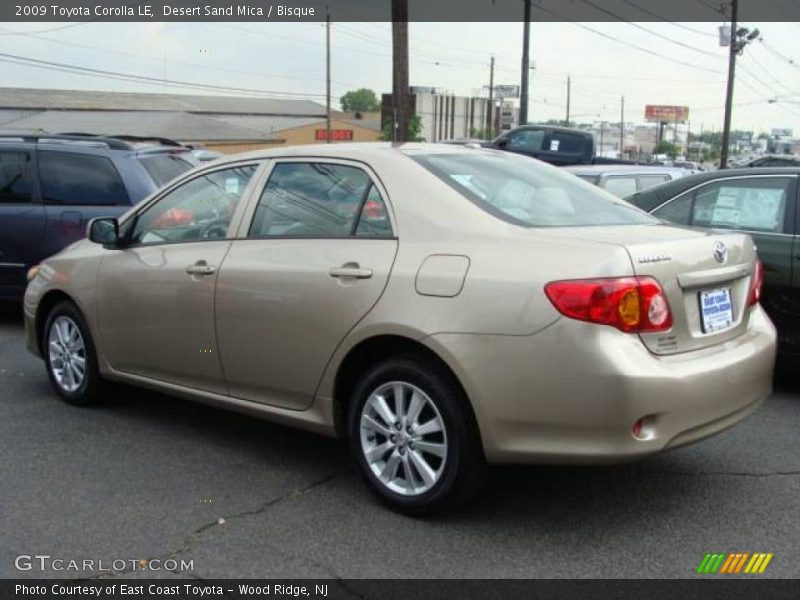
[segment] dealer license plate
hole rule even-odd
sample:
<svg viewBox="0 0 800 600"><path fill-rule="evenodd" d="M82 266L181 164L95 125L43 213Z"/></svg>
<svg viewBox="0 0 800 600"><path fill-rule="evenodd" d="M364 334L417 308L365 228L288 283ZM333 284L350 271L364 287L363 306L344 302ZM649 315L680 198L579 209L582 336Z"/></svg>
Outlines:
<svg viewBox="0 0 800 600"><path fill-rule="evenodd" d="M720 331L728 328L733 325L733 311L730 288L721 288L701 292L699 296L703 331L709 333Z"/></svg>

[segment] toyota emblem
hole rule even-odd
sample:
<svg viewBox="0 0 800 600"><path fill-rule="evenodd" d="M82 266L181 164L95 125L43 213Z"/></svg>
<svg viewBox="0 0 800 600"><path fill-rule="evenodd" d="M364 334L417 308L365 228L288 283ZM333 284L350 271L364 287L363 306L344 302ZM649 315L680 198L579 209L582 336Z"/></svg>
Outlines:
<svg viewBox="0 0 800 600"><path fill-rule="evenodd" d="M724 243L720 241L715 241L713 248L713 255L716 261L721 264L726 262L728 253L728 249Z"/></svg>

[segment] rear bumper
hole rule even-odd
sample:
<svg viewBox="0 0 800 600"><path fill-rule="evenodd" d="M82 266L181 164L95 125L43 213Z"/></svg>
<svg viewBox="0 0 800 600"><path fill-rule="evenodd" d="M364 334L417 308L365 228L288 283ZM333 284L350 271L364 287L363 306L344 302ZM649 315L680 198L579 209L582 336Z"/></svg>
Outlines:
<svg viewBox="0 0 800 600"><path fill-rule="evenodd" d="M430 346L447 360L461 380L474 407L487 459L495 463L600 463L619 462L653 454L699 440L730 427L754 411L771 392L776 342L776 330L759 305L752 311L746 332L733 340L704 349L672 356L656 356L649 352L637 337L609 327L594 325L563 318L533 336L479 336L464 334L441 334L426 338ZM639 419L645 419L648 440L636 439L631 426Z"/></svg>

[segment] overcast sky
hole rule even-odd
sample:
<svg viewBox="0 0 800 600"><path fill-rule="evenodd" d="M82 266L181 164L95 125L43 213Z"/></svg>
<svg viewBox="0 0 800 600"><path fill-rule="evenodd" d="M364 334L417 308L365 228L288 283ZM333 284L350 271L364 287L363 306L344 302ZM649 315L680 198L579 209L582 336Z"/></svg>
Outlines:
<svg viewBox="0 0 800 600"><path fill-rule="evenodd" d="M692 131L722 128L728 50L718 46L718 23L532 23L531 46L532 70L530 120L565 117L566 75L572 76L572 116L580 121L619 120L620 96L626 97L626 121L642 122L645 103L689 105ZM324 103L325 81L325 24L313 23L249 23L52 23L0 24L0 53L127 74L237 88L298 94ZM411 85L437 86L467 96L488 83L490 54L496 55L496 84L519 84L522 23L410 23ZM733 127L761 131L783 126L800 132L800 23L745 23L760 28L764 41L751 43L738 64ZM356 87L368 87L379 93L391 90L391 40L389 23L334 23L332 27L332 73L334 97ZM186 93L212 93L153 83L124 81L2 62L2 86Z"/></svg>

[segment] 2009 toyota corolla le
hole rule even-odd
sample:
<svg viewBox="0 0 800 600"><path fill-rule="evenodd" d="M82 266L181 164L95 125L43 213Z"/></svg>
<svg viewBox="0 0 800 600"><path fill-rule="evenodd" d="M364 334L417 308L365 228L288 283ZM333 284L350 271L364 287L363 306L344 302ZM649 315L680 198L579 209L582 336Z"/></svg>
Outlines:
<svg viewBox="0 0 800 600"><path fill-rule="evenodd" d="M288 148L231 157L187 174L120 218L93 220L88 236L32 271L24 303L29 349L43 357L54 388L67 402L84 405L102 401L110 381L133 383L347 439L371 489L398 509L417 513L443 507L473 491L483 463L597 463L646 456L720 432L750 414L770 392L776 332L758 303L762 275L751 238L740 234L718 234L670 226L554 167L508 153L450 146L365 144Z"/></svg>

